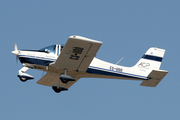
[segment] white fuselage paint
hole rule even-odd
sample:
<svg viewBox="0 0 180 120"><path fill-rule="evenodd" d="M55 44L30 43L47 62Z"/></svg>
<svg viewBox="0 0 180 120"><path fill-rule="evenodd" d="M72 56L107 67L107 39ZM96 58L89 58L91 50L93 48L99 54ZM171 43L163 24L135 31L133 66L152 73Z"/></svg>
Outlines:
<svg viewBox="0 0 180 120"><path fill-rule="evenodd" d="M94 58L88 68L86 72L68 71L67 69L67 73L69 73L69 75L74 74L78 74L80 78L81 77L85 77L84 78L88 77L99 78L120 79L139 80L145 80L147 79L147 75L153 70L147 68L134 66L135 67L126 67L118 65L111 63L95 58ZM55 62L58 57L58 55L56 54L51 54L42 52L32 51L23 51L19 50L19 58L21 62L22 62L24 66L34 69L36 69L48 72L48 71L55 72L58 74L62 74L64 71L62 70L50 67L48 67L48 63L49 64ZM45 64L46 62L47 64Z"/></svg>

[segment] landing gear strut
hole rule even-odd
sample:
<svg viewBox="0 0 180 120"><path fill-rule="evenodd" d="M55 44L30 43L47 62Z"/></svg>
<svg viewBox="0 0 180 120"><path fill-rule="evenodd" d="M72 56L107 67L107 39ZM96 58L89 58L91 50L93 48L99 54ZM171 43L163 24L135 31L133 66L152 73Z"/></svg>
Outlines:
<svg viewBox="0 0 180 120"><path fill-rule="evenodd" d="M24 67L19 70L19 74L17 75L22 82L26 82L28 80L34 79L34 77L26 73L25 72L30 68L26 67Z"/></svg>
<svg viewBox="0 0 180 120"><path fill-rule="evenodd" d="M65 83L63 84L67 84L68 81L75 81L75 79L67 75L66 74L66 70L66 68L64 73L65 73L64 75L63 73L60 77L59 80L58 85L53 85L52 88L56 93L60 93L62 91L66 91L69 89L62 86L60 86L60 82Z"/></svg>

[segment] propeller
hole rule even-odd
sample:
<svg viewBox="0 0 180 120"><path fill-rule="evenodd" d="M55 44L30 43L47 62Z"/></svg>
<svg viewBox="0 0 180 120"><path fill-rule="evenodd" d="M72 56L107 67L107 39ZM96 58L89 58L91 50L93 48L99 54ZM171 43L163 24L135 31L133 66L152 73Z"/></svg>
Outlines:
<svg viewBox="0 0 180 120"><path fill-rule="evenodd" d="M17 44L15 42L14 46L14 50L17 51L18 51Z"/></svg>
<svg viewBox="0 0 180 120"><path fill-rule="evenodd" d="M18 62L18 58L20 57L18 57L20 52L17 47L17 46L16 42L14 46L14 51L11 52L15 55L16 55L16 64Z"/></svg>

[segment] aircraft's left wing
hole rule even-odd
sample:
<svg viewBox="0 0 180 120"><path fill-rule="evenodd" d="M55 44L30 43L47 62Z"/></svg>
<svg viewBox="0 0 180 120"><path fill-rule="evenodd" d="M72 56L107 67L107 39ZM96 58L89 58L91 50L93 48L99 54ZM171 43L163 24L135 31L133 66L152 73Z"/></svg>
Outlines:
<svg viewBox="0 0 180 120"><path fill-rule="evenodd" d="M70 36L61 53L58 57L56 61L49 65L63 70L65 70L63 69L69 70L85 72L93 59L96 55L97 52L102 44L102 42L94 40L79 36Z"/></svg>
<svg viewBox="0 0 180 120"><path fill-rule="evenodd" d="M52 73L48 72L48 73L41 78L41 79L36 82L38 84L39 84L52 87L54 85L58 84L59 80L59 77L60 75L56 73ZM75 81L69 81L69 82L65 84L61 82L60 81L60 86L62 86L66 88L70 88L73 84L79 80L80 78L76 76L72 76L75 78Z"/></svg>

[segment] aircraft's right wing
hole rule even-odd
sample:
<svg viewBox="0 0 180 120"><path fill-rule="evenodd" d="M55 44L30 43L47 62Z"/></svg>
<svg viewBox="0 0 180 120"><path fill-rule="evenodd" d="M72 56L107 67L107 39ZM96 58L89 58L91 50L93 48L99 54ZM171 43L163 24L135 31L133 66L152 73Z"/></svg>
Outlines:
<svg viewBox="0 0 180 120"><path fill-rule="evenodd" d="M65 69L68 70L77 71L86 72L87 69L93 59L96 55L97 52L102 44L102 42L94 40L79 36L70 36L67 42L62 50L62 51L55 62L49 65L50 66L63 70Z"/></svg>
<svg viewBox="0 0 180 120"><path fill-rule="evenodd" d="M93 59L96 55L97 52L102 44L102 42L94 40L79 36L70 36L62 51L55 62L50 64L49 66L52 67L57 68L61 70L67 70L67 75L68 75L76 80L74 81L67 81L69 82L65 84L62 82L60 82L60 86L67 88L71 87L76 81L80 79L80 78L81 77L77 76L77 73L73 73L73 71L87 72L86 71L89 65ZM47 86L51 86L55 85L59 83L59 78L62 73L61 74L48 72L45 76L44 76L36 83Z"/></svg>
<svg viewBox="0 0 180 120"><path fill-rule="evenodd" d="M38 84L39 84L52 87L54 85L58 84L59 80L59 77L60 75L56 73L52 73L48 72L48 73L41 78L41 79L36 82ZM73 84L79 80L80 78L76 76L73 76L74 79L75 77L75 81L69 81L69 82L65 84L61 82L60 81L60 86L62 86L66 88L70 88Z"/></svg>

